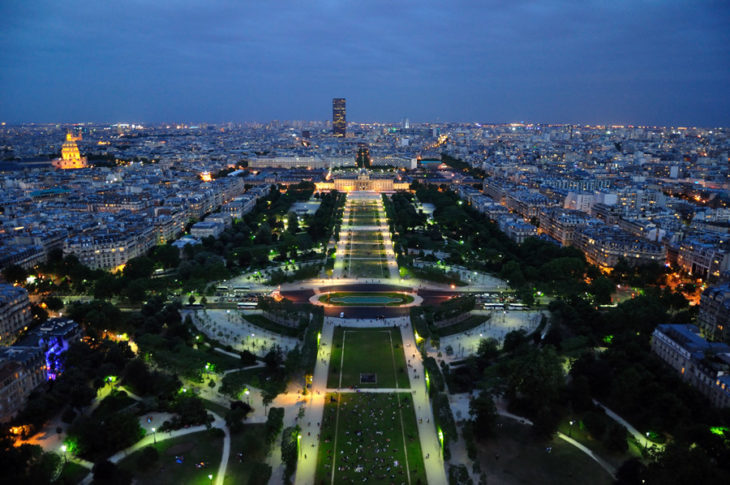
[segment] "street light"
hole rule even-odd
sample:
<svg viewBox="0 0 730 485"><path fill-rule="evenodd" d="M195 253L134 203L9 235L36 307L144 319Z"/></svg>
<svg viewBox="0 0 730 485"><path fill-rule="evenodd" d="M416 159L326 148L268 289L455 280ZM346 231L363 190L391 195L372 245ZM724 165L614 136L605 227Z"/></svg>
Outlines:
<svg viewBox="0 0 730 485"><path fill-rule="evenodd" d="M250 404L250 401L249 396L250 392L248 388L247 387L244 391L245 396L246 394L247 400L247 404L251 405Z"/></svg>
<svg viewBox="0 0 730 485"><path fill-rule="evenodd" d="M61 451L63 452L64 456L64 463L67 463L67 447L64 443L61 447Z"/></svg>
<svg viewBox="0 0 730 485"><path fill-rule="evenodd" d="M152 428L154 444L156 444L156 428L154 427Z"/></svg>
<svg viewBox="0 0 730 485"><path fill-rule="evenodd" d="M569 430L569 437L572 436L572 428L574 424L574 422L575 421L571 420L569 422L570 425Z"/></svg>

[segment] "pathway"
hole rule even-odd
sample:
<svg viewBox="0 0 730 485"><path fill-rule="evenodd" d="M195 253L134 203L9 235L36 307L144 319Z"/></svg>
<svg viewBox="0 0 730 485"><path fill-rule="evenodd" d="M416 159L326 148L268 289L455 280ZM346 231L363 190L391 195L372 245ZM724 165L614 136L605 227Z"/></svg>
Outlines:
<svg viewBox="0 0 730 485"><path fill-rule="evenodd" d="M411 389L414 390L413 398L417 421L425 469L428 483L433 484L447 484L445 465L443 459L434 421L432 406L426 388L422 358L415 341L414 332L409 320L406 325L400 326L403 343L403 349L406 355L406 360L410 361L409 376Z"/></svg>

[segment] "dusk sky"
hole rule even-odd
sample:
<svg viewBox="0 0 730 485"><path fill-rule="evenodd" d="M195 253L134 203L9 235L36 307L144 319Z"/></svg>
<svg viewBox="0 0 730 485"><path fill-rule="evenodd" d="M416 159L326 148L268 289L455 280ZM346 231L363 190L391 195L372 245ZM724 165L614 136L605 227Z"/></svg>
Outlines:
<svg viewBox="0 0 730 485"><path fill-rule="evenodd" d="M171 1L37 1L3 0L0 4L0 122L144 122L177 121L199 122L331 119L331 98L346 97L348 121L431 121L612 123L709 126L730 125L730 4L727 0L501 1L397 1L393 0Z"/></svg>

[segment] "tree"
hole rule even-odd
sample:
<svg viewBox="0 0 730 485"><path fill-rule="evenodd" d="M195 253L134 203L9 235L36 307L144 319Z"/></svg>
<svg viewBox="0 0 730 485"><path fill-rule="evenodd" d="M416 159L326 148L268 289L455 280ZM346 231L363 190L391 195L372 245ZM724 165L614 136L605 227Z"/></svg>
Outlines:
<svg viewBox="0 0 730 485"><path fill-rule="evenodd" d="M511 352L517 349L521 345L527 341L526 337L526 333L523 329L510 331L506 334L503 343L503 350L506 352Z"/></svg>
<svg viewBox="0 0 730 485"><path fill-rule="evenodd" d="M294 212L289 212L287 215L287 228L288 232L292 234L296 234L299 230L299 223L297 214Z"/></svg>
<svg viewBox="0 0 730 485"><path fill-rule="evenodd" d="M64 306L63 301L59 297L53 296L47 296L43 301L46 305L49 310L56 312L60 311Z"/></svg>
<svg viewBox="0 0 730 485"><path fill-rule="evenodd" d="M259 228L256 234L254 242L258 245L270 245L272 242L272 231L271 226L267 223L263 223Z"/></svg>
<svg viewBox="0 0 730 485"><path fill-rule="evenodd" d="M510 405L514 406L518 411L526 413L534 422L534 429L539 435L550 436L556 429L561 417L566 411L561 404L561 394L565 388L562 361L560 357L552 346L547 346L542 349L524 347L509 361L501 365L498 370L506 382L506 395L510 401Z"/></svg>
<svg viewBox="0 0 730 485"><path fill-rule="evenodd" d="M28 276L26 270L19 266L14 264L12 264L7 266L2 270L2 274L8 282L20 284L24 282Z"/></svg>
<svg viewBox="0 0 730 485"><path fill-rule="evenodd" d="M267 353L263 358L263 360L266 365L267 369L271 371L278 370L284 361L282 349L278 345L274 345Z"/></svg>
<svg viewBox="0 0 730 485"><path fill-rule="evenodd" d="M236 433L240 432L243 428L243 422L251 410L249 405L247 410L245 407L237 406L226 412L225 417L226 424L232 433Z"/></svg>
<svg viewBox="0 0 730 485"><path fill-rule="evenodd" d="M589 288L590 293L594 294L594 300L596 304L603 305L611 303L611 296L615 289L615 284L608 278L602 276L593 280Z"/></svg>
<svg viewBox="0 0 730 485"><path fill-rule="evenodd" d="M174 268L178 266L180 262L180 254L178 249L174 246L168 244L166 245L160 245L155 247L151 256L165 268Z"/></svg>
<svg viewBox="0 0 730 485"><path fill-rule="evenodd" d="M92 469L93 473L94 483L97 484L127 485L131 482L132 478L129 472L120 468L115 464L107 460L103 460L96 463Z"/></svg>
<svg viewBox="0 0 730 485"><path fill-rule="evenodd" d="M472 421L472 426L476 439L481 441L493 435L495 427L497 415L497 411L491 394L487 391L481 391L476 397L472 397L469 403L469 411Z"/></svg>
<svg viewBox="0 0 730 485"><path fill-rule="evenodd" d="M154 270L154 261L146 256L138 256L127 261L123 273L124 277L131 280L143 278L145 279L150 277Z"/></svg>
<svg viewBox="0 0 730 485"><path fill-rule="evenodd" d="M140 303L144 301L147 295L146 290L146 286L145 282L141 279L137 279L130 282L124 290L124 295L131 303L136 304Z"/></svg>
<svg viewBox="0 0 730 485"><path fill-rule="evenodd" d="M256 362L256 355L251 352L247 350L243 350L241 353L241 364L245 367L247 367L255 364Z"/></svg>

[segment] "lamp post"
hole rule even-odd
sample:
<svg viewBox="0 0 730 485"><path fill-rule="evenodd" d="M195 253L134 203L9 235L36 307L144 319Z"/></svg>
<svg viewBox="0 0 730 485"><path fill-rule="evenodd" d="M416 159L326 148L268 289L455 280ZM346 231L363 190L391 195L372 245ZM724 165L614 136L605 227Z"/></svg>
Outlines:
<svg viewBox="0 0 730 485"><path fill-rule="evenodd" d="M574 424L574 422L575 421L571 420L569 422L570 427L569 428L569 437L573 436L572 435L572 428Z"/></svg>
<svg viewBox="0 0 730 485"><path fill-rule="evenodd" d="M156 429L154 426L152 429L153 435L153 439L155 445L156 443Z"/></svg>
<svg viewBox="0 0 730 485"><path fill-rule="evenodd" d="M64 443L61 447L61 451L63 452L64 456L64 463L67 463L67 447Z"/></svg>
<svg viewBox="0 0 730 485"><path fill-rule="evenodd" d="M246 395L247 401L247 403L250 407L250 401L249 396L250 392L248 388L247 387L244 391L244 394Z"/></svg>

